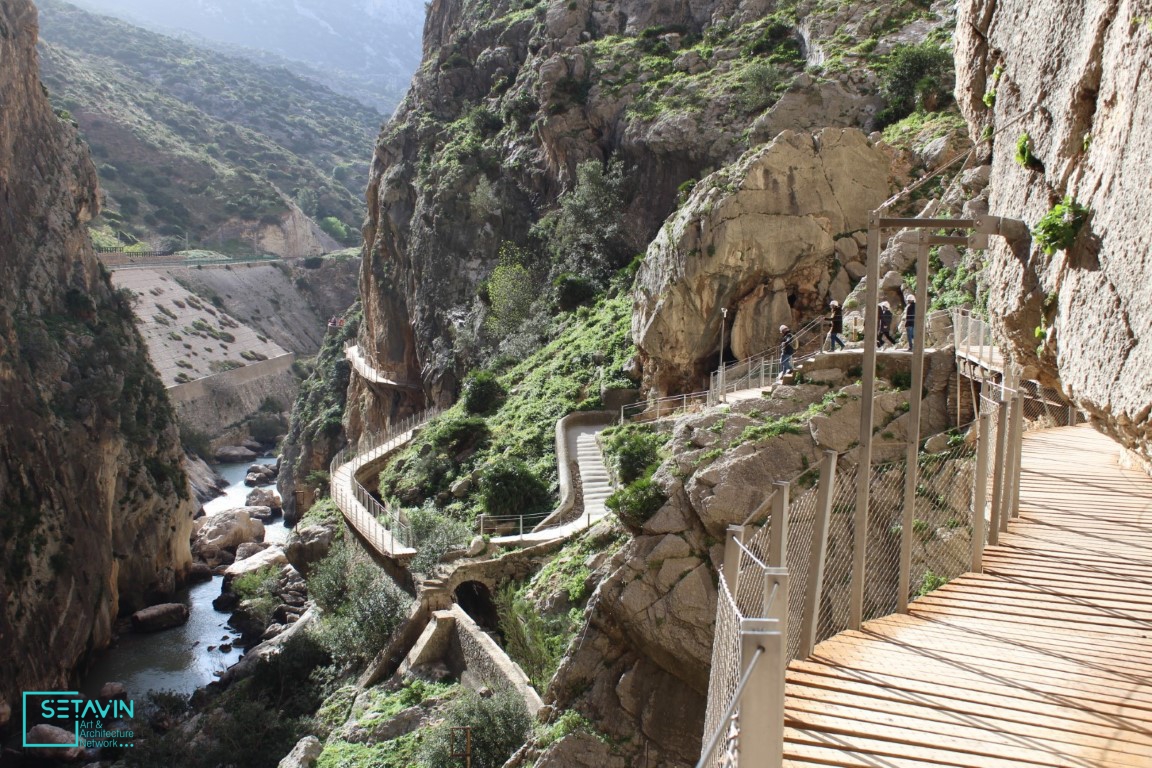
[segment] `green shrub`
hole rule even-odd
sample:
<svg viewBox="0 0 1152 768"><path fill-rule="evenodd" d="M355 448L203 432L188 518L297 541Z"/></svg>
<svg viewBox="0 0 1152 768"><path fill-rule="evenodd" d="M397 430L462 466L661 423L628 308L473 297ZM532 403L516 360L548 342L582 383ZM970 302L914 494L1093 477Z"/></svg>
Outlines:
<svg viewBox="0 0 1152 768"><path fill-rule="evenodd" d="M282 416L262 413L251 418L248 424L249 432L253 439L260 443L269 444L273 443L287 431L288 425Z"/></svg>
<svg viewBox="0 0 1152 768"><path fill-rule="evenodd" d="M1066 196L1061 203L1055 206L1041 218L1031 233L1046 255L1052 255L1058 250L1066 250L1071 247L1090 213L1088 209L1080 205L1070 196Z"/></svg>
<svg viewBox="0 0 1152 768"><path fill-rule="evenodd" d="M407 616L412 599L359 549L350 552L349 547L340 542L334 545L328 556L313 567L308 577L309 594L325 612L323 620L315 632L316 639L339 665L350 668L366 663L385 647L396 629Z"/></svg>
<svg viewBox="0 0 1152 768"><path fill-rule="evenodd" d="M572 273L566 272L554 279L553 283L558 308L563 311L573 311L578 307L589 303L595 298L597 291L596 285L590 280L585 277Z"/></svg>
<svg viewBox="0 0 1152 768"><path fill-rule="evenodd" d="M186 453L197 455L203 459L210 458L212 454L210 438L206 433L181 423L179 430L181 444Z"/></svg>
<svg viewBox="0 0 1152 768"><path fill-rule="evenodd" d="M506 393L495 374L489 371L477 370L469 373L464 381L462 397L465 410L470 414L487 414L496 410L504 400Z"/></svg>
<svg viewBox="0 0 1152 768"><path fill-rule="evenodd" d="M469 543L472 536L472 528L466 524L426 508L408 511L407 515L413 538L418 553L410 565L411 571L419 573L429 573L449 549Z"/></svg>
<svg viewBox="0 0 1152 768"><path fill-rule="evenodd" d="M649 476L637 480L609 496L605 503L608 509L614 512L624 525L634 532L639 531L643 524L664 505L667 498Z"/></svg>
<svg viewBox="0 0 1152 768"><path fill-rule="evenodd" d="M640 424L627 424L607 431L604 441L605 452L616 479L623 484L631 483L648 473L660 462L660 449L664 442L664 438L653 430L650 425Z"/></svg>
<svg viewBox="0 0 1152 768"><path fill-rule="evenodd" d="M548 500L548 490L523 461L500 456L488 466L481 477L480 486L480 501L485 514L499 516L524 514L533 510Z"/></svg>
<svg viewBox="0 0 1152 768"><path fill-rule="evenodd" d="M934 43L927 41L919 44L895 46L885 62L880 91L889 104L878 116L878 120L885 126L910 114L919 106L930 112L936 110L948 96L954 66L951 54Z"/></svg>
<svg viewBox="0 0 1152 768"><path fill-rule="evenodd" d="M513 691L502 689L485 699L473 691L467 690L446 708L444 721L436 728L422 752L422 758L429 768L459 768L461 760L452 756L452 728L470 727L471 731L472 768L501 768L511 755L528 740L532 721L522 699ZM461 736L457 735L458 747Z"/></svg>
<svg viewBox="0 0 1152 768"><path fill-rule="evenodd" d="M1015 161L1021 166L1033 170L1043 170L1043 164L1032 153L1033 148L1031 139L1029 133L1023 133L1018 139L1016 144Z"/></svg>
<svg viewBox="0 0 1152 768"><path fill-rule="evenodd" d="M569 641L573 622L568 615L546 616L529 600L523 597L512 582L497 591L495 602L499 617L500 628L504 638L504 648L511 658L516 661L528 676L534 688L543 693L558 668Z"/></svg>

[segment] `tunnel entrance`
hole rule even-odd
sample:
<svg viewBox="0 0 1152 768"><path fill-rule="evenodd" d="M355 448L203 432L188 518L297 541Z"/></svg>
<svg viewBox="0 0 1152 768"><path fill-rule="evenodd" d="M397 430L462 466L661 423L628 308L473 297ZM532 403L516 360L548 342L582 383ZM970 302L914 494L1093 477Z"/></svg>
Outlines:
<svg viewBox="0 0 1152 768"><path fill-rule="evenodd" d="M483 629L488 632L500 635L499 614L488 586L479 581L468 581L459 585L454 592L456 601L465 612Z"/></svg>

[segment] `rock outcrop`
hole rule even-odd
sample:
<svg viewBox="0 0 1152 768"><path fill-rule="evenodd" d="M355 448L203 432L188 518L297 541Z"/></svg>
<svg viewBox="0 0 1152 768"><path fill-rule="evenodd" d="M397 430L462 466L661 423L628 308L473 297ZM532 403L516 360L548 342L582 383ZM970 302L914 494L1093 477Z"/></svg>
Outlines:
<svg viewBox="0 0 1152 768"><path fill-rule="evenodd" d="M452 402L470 355L464 339L475 329L477 286L491 274L506 243L531 247L530 229L575 185L577 167L584 161L619 161L628 183L618 246L626 256L643 250L681 200L684 188L788 127L871 126L877 105L874 60L844 42L853 37L870 38L876 54L888 52L894 43L919 41L945 19L885 3L867 2L853 6L803 5L791 11L764 0L679 0L656 4L632 0L606 5L588 0L543 3L530 10L503 2L479 5L453 0L438 0L429 5L422 66L407 97L378 142L368 192L367 249L361 283L365 322L359 338L370 359L423 385L423 392L396 391L382 409L363 382L353 382L348 423L351 437L428 402ZM815 62L826 66L821 79L803 73Z"/></svg>
<svg viewBox="0 0 1152 768"><path fill-rule="evenodd" d="M73 124L53 113L38 77L36 10L29 0L6 0L0 4L0 290L0 552L0 632L5 656L21 663L0 665L0 697L17 702L20 690L41 690L65 686L82 655L108 644L116 615L136 610L172 591L190 567L189 534L196 505L189 490L171 404L147 356L126 298L114 292L92 252L85 225L99 208L95 170Z"/></svg>
<svg viewBox="0 0 1152 768"><path fill-rule="evenodd" d="M718 363L721 324L727 311L728 346L739 359L776 347L781 324L797 328L800 322L824 312L828 295L843 301L850 285L840 257L849 260L843 244L838 251L837 238L850 233L867 226L868 213L890 196L888 155L856 129L826 129L815 135L785 131L769 144L697 184L688 202L669 219L649 248L636 280L633 335L640 352L646 384L660 393L700 390L706 373Z"/></svg>
<svg viewBox="0 0 1152 768"><path fill-rule="evenodd" d="M1031 375L1061 387L1100 426L1148 459L1152 457L1152 320L1147 300L1152 278L1152 205L1147 170L1152 164L1152 93L1147 86L1147 63L1152 56L1152 27L1146 5L1098 0L1085 3L1059 2L1045 7L1041 16L1060 23L1038 23L1038 8L1025 0L963 0L959 5L956 53L959 101L975 136L990 126L995 133L989 201L992 214L1021 219L1033 226L1067 196L1089 211L1086 220L1068 243L1050 243L1049 253L1036 241L1009 246L994 239L988 258L989 314L1000 336ZM1016 159L1021 141L1032 156Z"/></svg>

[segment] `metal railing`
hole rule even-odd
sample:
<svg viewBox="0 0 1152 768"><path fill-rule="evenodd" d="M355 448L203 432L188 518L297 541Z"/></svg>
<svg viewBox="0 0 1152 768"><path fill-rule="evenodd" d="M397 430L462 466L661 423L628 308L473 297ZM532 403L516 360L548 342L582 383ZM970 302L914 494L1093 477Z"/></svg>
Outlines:
<svg viewBox="0 0 1152 768"><path fill-rule="evenodd" d="M721 402L727 394L747 389L762 388L775 382L781 373L782 355L778 345L771 349L726 365L711 374L708 393L710 405ZM826 330L827 318L821 315L799 329L794 335L793 343L795 350L792 360L793 365L813 357L820 352L827 338Z"/></svg>
<svg viewBox="0 0 1152 768"><path fill-rule="evenodd" d="M414 549L418 543L414 539L411 528L401 512L380 501L358 481L357 473L360 468L382 456L395 450L411 439L413 431L442 413L442 408L431 408L395 423L383 432L362 436L359 444L349 446L337 453L330 462L330 483L331 495L350 525L356 528L381 554L390 555L394 550L383 537L378 528L388 531L395 541ZM348 475L347 486L341 484L344 473Z"/></svg>
<svg viewBox="0 0 1152 768"><path fill-rule="evenodd" d="M658 399L621 406L621 422L629 421L636 422L653 421L699 410L711 404L711 393L707 390L685 394L670 396Z"/></svg>
<svg viewBox="0 0 1152 768"><path fill-rule="evenodd" d="M418 388L407 380L405 372L398 372L376 367L367 359L355 338L344 343L345 357L349 360L353 367L360 376L372 383L387 384L410 388Z"/></svg>
<svg viewBox="0 0 1152 768"><path fill-rule="evenodd" d="M1002 370L1003 358L994 338L991 327L984 318L967 309L953 308L953 322L954 342L956 355L994 370Z"/></svg>

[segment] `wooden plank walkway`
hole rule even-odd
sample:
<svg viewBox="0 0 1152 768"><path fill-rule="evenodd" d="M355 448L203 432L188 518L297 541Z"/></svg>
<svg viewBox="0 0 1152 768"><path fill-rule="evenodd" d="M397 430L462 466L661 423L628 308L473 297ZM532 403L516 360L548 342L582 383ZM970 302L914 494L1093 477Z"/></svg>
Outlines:
<svg viewBox="0 0 1152 768"><path fill-rule="evenodd" d="M984 574L969 574L914 602L909 615L895 615L866 623L860 632L844 632L817 646L812 657L789 665L786 692L785 766L914 767L954 766L966 768L1152 766L1152 506L1152 477L1117 466L1118 445L1087 426L1027 433L1023 448L1020 514L998 546L986 549Z"/></svg>

